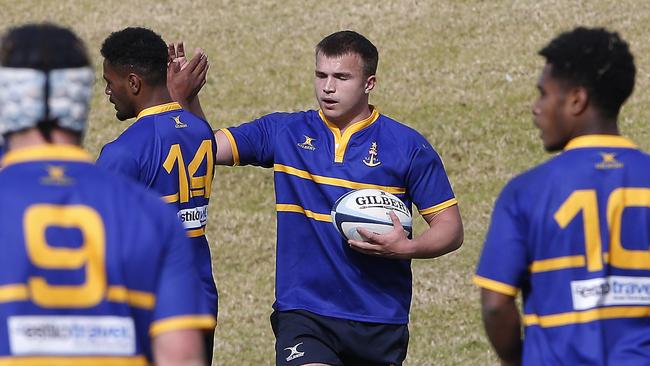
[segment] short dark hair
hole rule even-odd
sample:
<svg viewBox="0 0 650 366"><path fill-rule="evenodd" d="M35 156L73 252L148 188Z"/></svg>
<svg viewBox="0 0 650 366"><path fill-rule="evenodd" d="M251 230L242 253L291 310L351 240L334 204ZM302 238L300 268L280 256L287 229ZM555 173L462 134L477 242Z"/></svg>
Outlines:
<svg viewBox="0 0 650 366"><path fill-rule="evenodd" d="M622 105L631 94L634 88L636 70L633 57L626 42L615 32L611 32L603 28L592 28L578 27L571 31L562 33L539 51L539 55L545 57L547 63L552 65L552 71L551 76L568 83L573 86L580 86L586 89L595 106L607 117L616 117Z"/></svg>
<svg viewBox="0 0 650 366"><path fill-rule="evenodd" d="M167 56L167 47L161 36L149 29L140 27L129 27L124 29L110 34L104 41L101 48L101 55L113 66L127 67L131 68L150 85L158 85L166 83Z"/></svg>
<svg viewBox="0 0 650 366"><path fill-rule="evenodd" d="M83 43L71 30L52 24L45 23L43 24L28 24L12 28L4 35L0 47L0 64L5 67L20 68L28 68L46 71L57 69L82 67L90 65L90 61Z"/></svg>
<svg viewBox="0 0 650 366"><path fill-rule="evenodd" d="M376 74L378 62L378 52L376 47L366 38L362 35L354 31L346 30L333 33L321 40L316 47L316 57L320 53L326 56L333 57L342 56L348 54L358 54L363 62L363 70L366 77Z"/></svg>

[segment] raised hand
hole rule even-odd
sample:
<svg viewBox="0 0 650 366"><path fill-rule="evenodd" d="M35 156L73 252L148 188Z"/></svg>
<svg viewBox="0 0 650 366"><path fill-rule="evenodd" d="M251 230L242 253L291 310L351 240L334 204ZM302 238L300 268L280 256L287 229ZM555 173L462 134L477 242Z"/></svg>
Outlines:
<svg viewBox="0 0 650 366"><path fill-rule="evenodd" d="M168 43L168 65L173 62L178 62L180 65L180 69L183 70L186 66L187 60L185 56L184 46L184 42L181 42L176 45L173 43Z"/></svg>
<svg viewBox="0 0 650 366"><path fill-rule="evenodd" d="M172 42L168 46L167 87L171 97L185 107L191 104L193 100L207 81L207 72L209 68L209 64L207 56L202 48L196 48L194 56L188 61L185 55L184 45L181 41L177 46Z"/></svg>

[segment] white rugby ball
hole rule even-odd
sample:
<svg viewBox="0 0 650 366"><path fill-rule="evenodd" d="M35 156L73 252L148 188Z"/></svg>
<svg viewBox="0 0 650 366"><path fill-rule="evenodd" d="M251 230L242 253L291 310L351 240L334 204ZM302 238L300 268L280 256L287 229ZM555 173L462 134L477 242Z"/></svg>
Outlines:
<svg viewBox="0 0 650 366"><path fill-rule="evenodd" d="M364 241L364 238L357 232L357 228L363 228L371 232L382 234L389 232L394 228L388 212L393 211L399 219L408 237L412 230L412 218L409 208L398 198L392 194L379 189L361 189L349 192L339 198L334 205L331 212L332 222L336 229L346 240L349 239Z"/></svg>

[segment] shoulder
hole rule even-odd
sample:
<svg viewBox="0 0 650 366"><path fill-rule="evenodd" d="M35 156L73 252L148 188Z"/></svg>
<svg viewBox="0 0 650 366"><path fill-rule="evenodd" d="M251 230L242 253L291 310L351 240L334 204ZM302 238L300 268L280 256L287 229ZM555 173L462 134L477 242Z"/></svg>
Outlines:
<svg viewBox="0 0 650 366"><path fill-rule="evenodd" d="M555 181L559 175L563 175L566 171L563 169L565 157L563 153L545 161L525 171L518 174L509 181L504 187L500 196L501 200L517 200L532 201L537 197L541 197L541 192L546 191L549 187L549 181Z"/></svg>
<svg viewBox="0 0 650 366"><path fill-rule="evenodd" d="M381 125L383 133L389 134L393 139L403 145L417 149L423 148L428 149L432 147L427 138L415 129L386 115L380 114L378 121Z"/></svg>
<svg viewBox="0 0 650 366"><path fill-rule="evenodd" d="M124 130L115 140L106 144L105 147L116 148L123 148L129 150L135 149L139 146L142 146L142 139L150 138L151 135L152 137L153 125L152 121L148 117L144 117L136 121Z"/></svg>
<svg viewBox="0 0 650 366"><path fill-rule="evenodd" d="M93 185L114 203L119 207L123 207L126 215L138 219L147 218L152 223L170 223L169 219L175 217L175 212L170 205L165 204L153 190L149 190L142 184L133 180L97 165L90 164L87 169L86 176L93 181Z"/></svg>
<svg viewBox="0 0 650 366"><path fill-rule="evenodd" d="M318 118L318 112L311 110L313 111L287 112L276 112L264 115L254 120L239 125L234 127L229 127L228 130L233 131L256 131L259 129L271 134L273 134L302 125L308 124L316 118Z"/></svg>
<svg viewBox="0 0 650 366"><path fill-rule="evenodd" d="M303 123L310 120L314 118L318 118L318 112L311 110L310 111L288 112L276 112L268 114L259 118L263 120L274 123L283 124L288 124Z"/></svg>
<svg viewBox="0 0 650 366"><path fill-rule="evenodd" d="M208 129L212 132L212 128L209 123L205 120L189 111L181 109L179 115L181 117L181 121L180 122L182 123L187 120L188 121L194 126L203 127ZM173 115L172 118L173 120Z"/></svg>

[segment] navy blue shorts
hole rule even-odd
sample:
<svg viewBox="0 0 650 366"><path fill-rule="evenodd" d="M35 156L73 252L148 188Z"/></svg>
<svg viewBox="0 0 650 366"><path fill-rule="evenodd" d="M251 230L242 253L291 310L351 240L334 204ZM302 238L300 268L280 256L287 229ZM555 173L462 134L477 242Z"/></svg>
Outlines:
<svg viewBox="0 0 650 366"><path fill-rule="evenodd" d="M408 325L401 325L361 322L322 316L302 310L280 312L274 311L270 318L272 327L276 338L276 365L296 366L311 363L322 363L331 365L378 366L401 365L406 356L409 337Z"/></svg>

